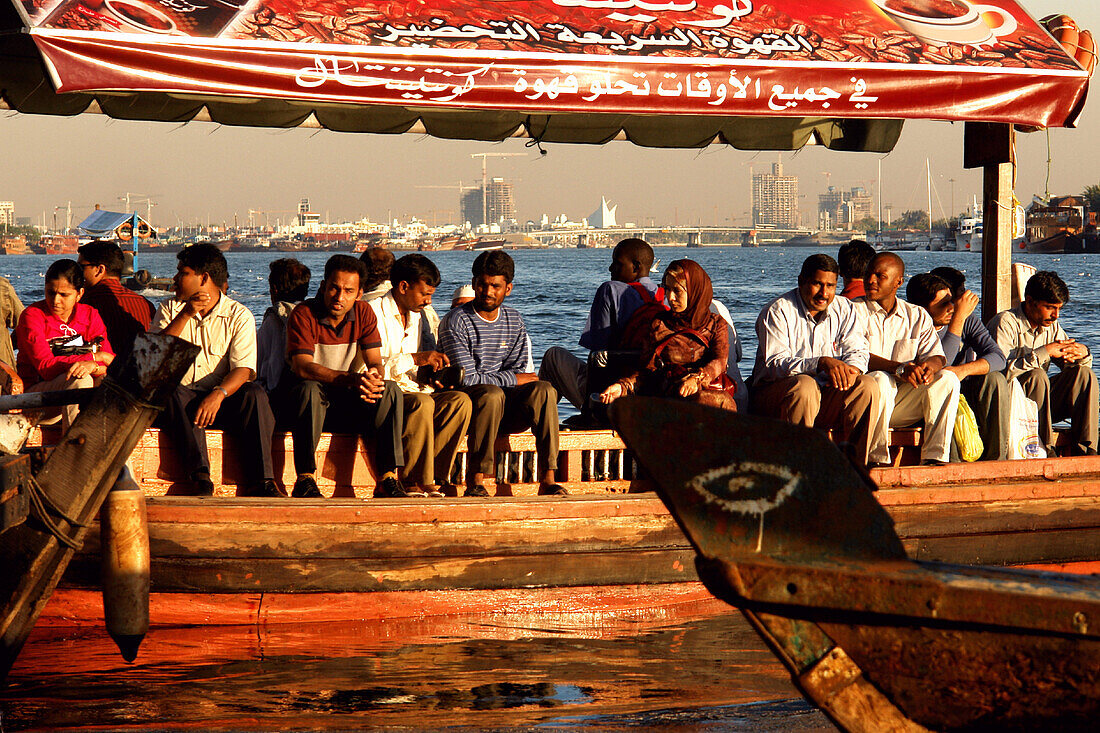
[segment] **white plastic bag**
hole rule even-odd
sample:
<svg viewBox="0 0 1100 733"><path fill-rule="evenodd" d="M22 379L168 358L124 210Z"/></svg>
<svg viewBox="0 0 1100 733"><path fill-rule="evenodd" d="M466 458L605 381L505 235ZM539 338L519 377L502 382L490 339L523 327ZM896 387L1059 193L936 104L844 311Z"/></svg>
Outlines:
<svg viewBox="0 0 1100 733"><path fill-rule="evenodd" d="M1008 459L1046 458L1046 452L1038 436L1038 405L1032 400L1027 398L1019 381L1011 378L1012 388L1012 397L1009 421Z"/></svg>

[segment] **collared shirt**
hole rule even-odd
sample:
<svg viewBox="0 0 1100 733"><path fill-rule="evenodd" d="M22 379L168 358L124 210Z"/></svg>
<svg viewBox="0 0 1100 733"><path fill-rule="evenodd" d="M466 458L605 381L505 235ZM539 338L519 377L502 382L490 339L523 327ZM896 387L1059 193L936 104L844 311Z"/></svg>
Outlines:
<svg viewBox="0 0 1100 733"><path fill-rule="evenodd" d="M897 362L922 362L932 356L945 356L933 322L926 310L897 298L893 310L888 312L876 302L866 298L854 303L855 307L862 310L865 317L868 348L871 354Z"/></svg>
<svg viewBox="0 0 1100 733"><path fill-rule="evenodd" d="M369 304L361 300L356 302L337 326L328 322L325 308L319 296L304 301L294 308L287 323L287 358L302 354L310 354L316 364L337 371L346 372L358 369L362 363L360 357L363 350L381 347L376 317Z"/></svg>
<svg viewBox="0 0 1100 733"><path fill-rule="evenodd" d="M517 383L516 375L526 371L530 354L529 342L523 320L517 310L502 304L494 321L489 321L477 314L471 301L451 310L441 323L440 342L441 348L453 365L461 366L465 372L463 385L491 384L503 387L514 387Z"/></svg>
<svg viewBox="0 0 1100 733"><path fill-rule="evenodd" d="M154 311L152 303L139 294L123 286L117 278L105 277L98 284L86 288L80 302L95 308L99 313L106 327L108 336L118 355L125 357L131 352L136 336L148 331Z"/></svg>
<svg viewBox="0 0 1100 733"><path fill-rule="evenodd" d="M964 322L961 336L949 332L946 325L937 330L948 366L958 366L984 358L988 363L990 372L1003 371L1006 365L1006 360L1003 352L979 317L977 313L971 313Z"/></svg>
<svg viewBox="0 0 1100 733"><path fill-rule="evenodd" d="M802 374L817 375L819 357L836 358L863 372L867 372L868 350L864 320L860 309L845 298L834 297L825 312L825 317L819 321L810 315L797 288L770 302L763 310L755 323L759 346L753 373L754 383L764 383Z"/></svg>
<svg viewBox="0 0 1100 733"><path fill-rule="evenodd" d="M1015 308L996 314L989 323L989 330L1007 358L1006 376L1014 378L1025 372L1035 368L1047 370L1051 361L1050 357L1045 346L1053 342L1067 340L1068 336L1057 321L1049 326L1033 327L1023 311L1023 303ZM1092 367L1091 354L1078 362L1083 366ZM1065 362L1060 359L1056 359L1059 368L1064 368Z"/></svg>
<svg viewBox="0 0 1100 733"><path fill-rule="evenodd" d="M403 392L432 392L431 388L417 383L414 376L417 370L412 355L419 350L424 320L421 313L409 311L407 325L403 323L399 307L390 291L380 298L370 302L370 306L377 319L380 337L384 379L395 381Z"/></svg>
<svg viewBox="0 0 1100 733"><path fill-rule="evenodd" d="M72 363L94 359L93 353L55 356L49 342L57 338L73 339L78 343L90 343L98 337L103 337L99 350L114 354L102 320L95 309L82 303L77 302L68 321L64 322L54 314L43 299L24 309L20 317L15 332L18 346L17 371L25 387L54 378L66 372Z"/></svg>
<svg viewBox="0 0 1100 733"><path fill-rule="evenodd" d="M592 350L606 350L615 348L623 328L635 310L645 302L642 296L632 284L613 280L604 283L597 289L586 323L579 340L580 346ZM653 296L660 287L648 277L638 279L637 283Z"/></svg>
<svg viewBox="0 0 1100 733"><path fill-rule="evenodd" d="M865 280L861 278L854 278L849 281L845 280L845 286L840 294L844 297L850 300L854 300L865 297Z"/></svg>
<svg viewBox="0 0 1100 733"><path fill-rule="evenodd" d="M213 309L203 317L188 319L179 337L200 347L201 351L181 381L181 385L201 392L213 390L233 368L249 368L253 379L256 373L257 355L255 318L247 307L222 293ZM160 304L150 330L155 333L167 327L186 304L174 297Z"/></svg>
<svg viewBox="0 0 1100 733"><path fill-rule="evenodd" d="M257 381L269 392L274 391L289 371L287 356L286 322L296 303L287 301L280 301L266 310L257 334Z"/></svg>

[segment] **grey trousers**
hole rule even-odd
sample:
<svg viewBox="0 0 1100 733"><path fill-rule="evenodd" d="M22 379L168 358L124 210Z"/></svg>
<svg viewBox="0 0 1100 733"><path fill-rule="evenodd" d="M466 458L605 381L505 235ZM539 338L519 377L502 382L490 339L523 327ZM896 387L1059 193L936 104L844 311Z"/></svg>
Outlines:
<svg viewBox="0 0 1100 733"><path fill-rule="evenodd" d="M495 474L495 441L498 435L519 432L530 427L535 438L537 457L542 470L557 469L559 432L557 407L558 395L549 382L538 381L506 389L493 385L479 385L463 388L474 404L470 432L468 472L481 473L491 477Z"/></svg>
<svg viewBox="0 0 1100 733"><path fill-rule="evenodd" d="M1091 368L1070 363L1051 379L1044 370L1036 368L1022 374L1018 378L1027 397L1035 401L1038 406L1039 422L1039 438L1052 455L1054 442L1053 423L1069 418L1071 426L1068 455L1088 455L1097 453L1098 423L1098 401L1099 395L1096 375Z"/></svg>
<svg viewBox="0 0 1100 733"><path fill-rule="evenodd" d="M560 396L565 398L576 408L583 409L587 394L587 363L562 347L552 347L545 352L542 358L538 375L540 380L548 382Z"/></svg>

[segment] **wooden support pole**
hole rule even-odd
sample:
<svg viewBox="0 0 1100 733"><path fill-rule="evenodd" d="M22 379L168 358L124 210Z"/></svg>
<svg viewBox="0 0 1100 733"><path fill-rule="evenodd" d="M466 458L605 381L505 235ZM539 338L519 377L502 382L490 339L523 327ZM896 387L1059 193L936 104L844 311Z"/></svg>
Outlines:
<svg viewBox="0 0 1100 733"><path fill-rule="evenodd" d="M1014 145L1014 130L1010 124L967 123L965 135L964 166L968 168L980 167L984 170L982 269L982 319L987 321L997 313L1011 308L1011 252L1013 233L1014 203L1013 188L1015 166L1013 153Z"/></svg>

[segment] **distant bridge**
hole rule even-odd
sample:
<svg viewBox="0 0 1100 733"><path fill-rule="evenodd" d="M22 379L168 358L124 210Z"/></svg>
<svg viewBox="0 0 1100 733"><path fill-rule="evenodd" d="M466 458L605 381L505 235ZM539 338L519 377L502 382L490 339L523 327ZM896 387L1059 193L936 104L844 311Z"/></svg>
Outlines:
<svg viewBox="0 0 1100 733"><path fill-rule="evenodd" d="M622 239L631 238L656 239L658 235L674 235L675 239L689 247L715 245L754 246L758 244L782 242L795 237L813 234L813 230L801 228L795 229L782 229L739 227L701 226L680 226L666 227L653 226L649 227L619 227L602 229L590 227L558 230L541 230L531 232L527 235L547 246L582 247L610 247Z"/></svg>

